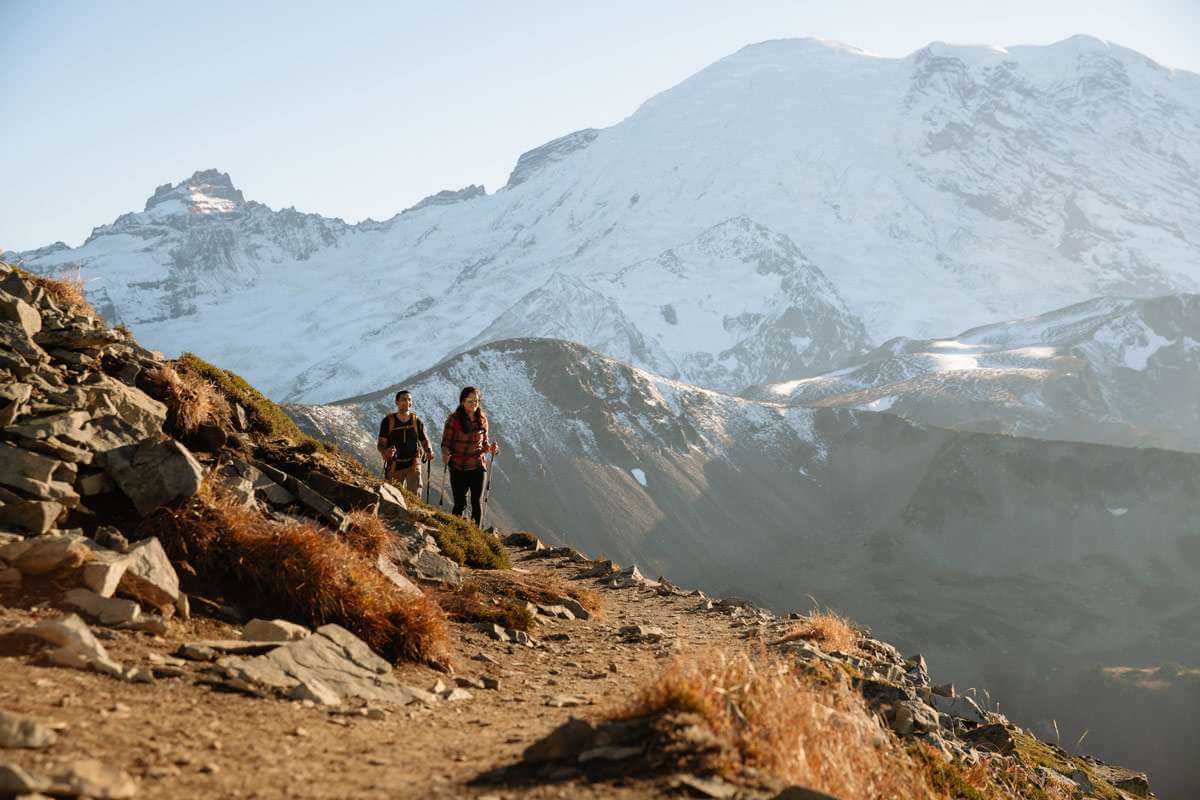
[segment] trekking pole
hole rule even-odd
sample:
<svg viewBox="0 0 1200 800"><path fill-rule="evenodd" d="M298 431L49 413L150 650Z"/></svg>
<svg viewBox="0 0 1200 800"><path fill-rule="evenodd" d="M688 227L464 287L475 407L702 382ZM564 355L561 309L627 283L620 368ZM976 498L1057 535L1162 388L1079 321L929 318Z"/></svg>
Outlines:
<svg viewBox="0 0 1200 800"><path fill-rule="evenodd" d="M444 493L446 474L448 462L444 462L443 467L443 473L439 488L439 508L444 508Z"/></svg>
<svg viewBox="0 0 1200 800"><path fill-rule="evenodd" d="M430 474L433 470L433 455L425 459L425 505L430 505L430 480L432 476Z"/></svg>
<svg viewBox="0 0 1200 800"><path fill-rule="evenodd" d="M481 515L479 525L480 530L484 530L484 522L488 500L490 496L494 466L497 453L492 453L492 457L490 461L490 465L488 470L487 479L481 506Z"/></svg>

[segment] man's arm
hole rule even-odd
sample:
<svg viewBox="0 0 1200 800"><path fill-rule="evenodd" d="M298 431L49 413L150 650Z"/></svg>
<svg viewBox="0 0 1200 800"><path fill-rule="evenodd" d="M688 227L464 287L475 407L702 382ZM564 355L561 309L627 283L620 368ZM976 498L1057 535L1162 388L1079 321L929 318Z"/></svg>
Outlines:
<svg viewBox="0 0 1200 800"><path fill-rule="evenodd" d="M387 433L387 416L381 421L379 433L377 440L377 449L381 456L385 462L389 460L391 447L388 442Z"/></svg>
<svg viewBox="0 0 1200 800"><path fill-rule="evenodd" d="M433 455L432 447L426 434L423 422L420 418L417 418L417 425L419 437L419 442L428 459L432 459Z"/></svg>

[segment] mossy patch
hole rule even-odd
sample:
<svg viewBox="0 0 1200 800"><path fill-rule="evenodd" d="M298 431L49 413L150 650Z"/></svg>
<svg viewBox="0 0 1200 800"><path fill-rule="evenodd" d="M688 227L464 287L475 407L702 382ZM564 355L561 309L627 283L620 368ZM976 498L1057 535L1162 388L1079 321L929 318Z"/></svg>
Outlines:
<svg viewBox="0 0 1200 800"><path fill-rule="evenodd" d="M308 443L315 448L324 449L324 445L301 431L292 419L277 405L263 395L240 376L230 371L217 367L189 352L182 355L176 363L177 368L196 374L210 381L231 401L239 403L247 411L251 429L275 437L287 438L297 443Z"/></svg>
<svg viewBox="0 0 1200 800"><path fill-rule="evenodd" d="M1023 732L1011 731L1016 753L1022 762L1030 766L1042 766L1056 771L1064 775L1069 775L1076 769L1083 771L1093 786L1091 795L1101 800L1123 800L1124 795L1110 783L1099 776L1086 760L1072 756Z"/></svg>

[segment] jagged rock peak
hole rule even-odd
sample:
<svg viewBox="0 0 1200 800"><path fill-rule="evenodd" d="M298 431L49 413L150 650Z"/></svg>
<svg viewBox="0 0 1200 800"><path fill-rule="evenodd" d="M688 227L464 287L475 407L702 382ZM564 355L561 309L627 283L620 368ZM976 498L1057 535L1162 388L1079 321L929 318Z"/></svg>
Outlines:
<svg viewBox="0 0 1200 800"><path fill-rule="evenodd" d="M170 213L188 212L205 214L216 213L227 213L239 210L246 204L243 193L234 186L228 174L214 169L198 170L189 178L174 185L168 183L157 187L154 195L147 200L144 209L147 213L153 210Z"/></svg>
<svg viewBox="0 0 1200 800"><path fill-rule="evenodd" d="M448 205L472 199L478 197L486 196L485 186L473 184L457 190L443 190L424 198L416 204L403 210L402 214L413 212L431 206Z"/></svg>
<svg viewBox="0 0 1200 800"><path fill-rule="evenodd" d="M510 189L524 182L545 166L561 160L571 154L587 147L596 139L601 131L591 128L586 128L560 137L522 154L516 164L505 187Z"/></svg>

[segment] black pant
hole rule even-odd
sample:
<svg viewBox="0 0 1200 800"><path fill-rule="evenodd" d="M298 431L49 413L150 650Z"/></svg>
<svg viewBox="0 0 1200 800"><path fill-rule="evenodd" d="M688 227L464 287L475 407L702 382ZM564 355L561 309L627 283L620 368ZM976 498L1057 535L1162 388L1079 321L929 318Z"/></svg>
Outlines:
<svg viewBox="0 0 1200 800"><path fill-rule="evenodd" d="M481 498L486 470L481 468L469 469L458 469L450 466L450 478L453 497L453 514L457 516L461 515L466 505L466 497L469 489L471 493L472 517L477 526L480 522L482 513L481 504Z"/></svg>

